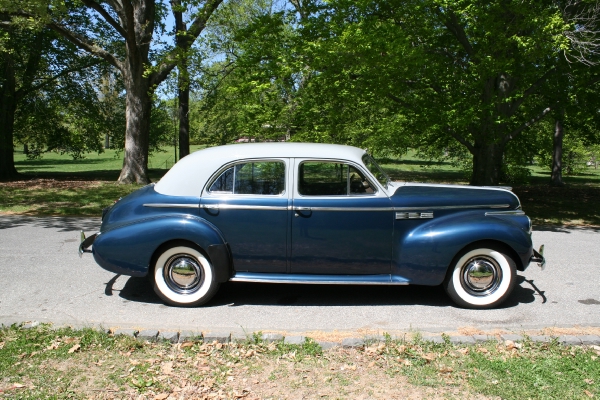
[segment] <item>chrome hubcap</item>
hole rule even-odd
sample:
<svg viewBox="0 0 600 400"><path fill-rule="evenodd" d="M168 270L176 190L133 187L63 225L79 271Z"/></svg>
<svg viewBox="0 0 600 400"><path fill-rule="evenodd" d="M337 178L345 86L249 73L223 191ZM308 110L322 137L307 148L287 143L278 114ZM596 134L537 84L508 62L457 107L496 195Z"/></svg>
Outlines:
<svg viewBox="0 0 600 400"><path fill-rule="evenodd" d="M195 292L202 284L204 278L201 267L196 259L186 254L179 254L170 258L165 265L164 272L164 279L170 289L178 293L187 294Z"/></svg>
<svg viewBox="0 0 600 400"><path fill-rule="evenodd" d="M502 277L501 269L497 262L492 257L478 256L467 261L463 267L461 273L463 288L470 294L476 296L486 296L494 292L501 283Z"/></svg>

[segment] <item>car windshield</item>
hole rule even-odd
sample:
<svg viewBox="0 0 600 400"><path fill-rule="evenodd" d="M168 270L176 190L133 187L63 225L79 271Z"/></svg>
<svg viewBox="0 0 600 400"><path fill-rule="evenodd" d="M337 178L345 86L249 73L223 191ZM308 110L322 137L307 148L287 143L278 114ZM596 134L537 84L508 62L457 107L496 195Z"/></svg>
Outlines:
<svg viewBox="0 0 600 400"><path fill-rule="evenodd" d="M368 154L363 154L362 160L364 164L378 181L382 185L387 189L389 183L391 179L382 169L372 157Z"/></svg>

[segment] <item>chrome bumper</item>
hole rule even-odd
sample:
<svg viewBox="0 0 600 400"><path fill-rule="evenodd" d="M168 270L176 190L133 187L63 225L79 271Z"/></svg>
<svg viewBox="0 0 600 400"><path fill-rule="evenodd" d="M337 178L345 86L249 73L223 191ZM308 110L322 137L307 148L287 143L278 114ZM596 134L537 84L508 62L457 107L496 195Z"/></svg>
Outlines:
<svg viewBox="0 0 600 400"><path fill-rule="evenodd" d="M80 259L82 257L83 253L93 253L91 252L93 251L88 248L92 245L96 238L99 233L99 232L96 233L92 235L87 238L86 237L83 231L80 231L80 243L78 251Z"/></svg>
<svg viewBox="0 0 600 400"><path fill-rule="evenodd" d="M541 245L539 250L537 252L534 248L533 253L534 253L532 257L530 258L530 262L536 262L541 269L542 270L546 269L545 268L546 263L545 259L543 255L544 251L544 245Z"/></svg>

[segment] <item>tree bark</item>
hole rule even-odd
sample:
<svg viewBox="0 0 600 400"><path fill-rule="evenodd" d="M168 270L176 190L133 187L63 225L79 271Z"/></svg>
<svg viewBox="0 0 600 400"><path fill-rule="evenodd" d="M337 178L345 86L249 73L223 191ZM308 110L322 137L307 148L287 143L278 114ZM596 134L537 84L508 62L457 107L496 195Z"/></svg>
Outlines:
<svg viewBox="0 0 600 400"><path fill-rule="evenodd" d="M126 89L126 121L125 144L123 166L118 182L126 184L131 183L137 183L146 184L150 182L148 175L148 161L150 118L152 104L149 80L143 76L143 63L138 63L141 64L124 74L124 81Z"/></svg>
<svg viewBox="0 0 600 400"><path fill-rule="evenodd" d="M179 126L179 159L189 155L190 151L189 142L189 89L188 60L188 53L190 45L187 35L187 27L183 20L183 14L181 11L181 0L172 0L171 2L175 23L176 32L179 32L176 37L176 44L180 52L180 61L178 65L178 100L179 108L178 112Z"/></svg>
<svg viewBox="0 0 600 400"><path fill-rule="evenodd" d="M484 186L493 186L499 184L502 170L504 151L505 150L503 145L495 143L478 143L476 142L472 151L473 159L473 167L471 181L471 185Z"/></svg>
<svg viewBox="0 0 600 400"><path fill-rule="evenodd" d="M561 119L556 119L555 124L553 135L553 152L552 163L551 186L564 186L564 183L562 179L562 158L563 146L564 128Z"/></svg>
<svg viewBox="0 0 600 400"><path fill-rule="evenodd" d="M14 147L13 143L14 127L14 119L17 105L16 92L16 80L13 60L9 53L3 52L0 66L2 70L2 85L0 88L0 181L8 181L17 179L19 175L14 165Z"/></svg>
<svg viewBox="0 0 600 400"><path fill-rule="evenodd" d="M180 71L179 84L184 85L183 89L180 85L178 95L179 97L179 158L180 159L190 154L189 125L189 81L186 77L182 77ZM187 76L187 71L185 73Z"/></svg>

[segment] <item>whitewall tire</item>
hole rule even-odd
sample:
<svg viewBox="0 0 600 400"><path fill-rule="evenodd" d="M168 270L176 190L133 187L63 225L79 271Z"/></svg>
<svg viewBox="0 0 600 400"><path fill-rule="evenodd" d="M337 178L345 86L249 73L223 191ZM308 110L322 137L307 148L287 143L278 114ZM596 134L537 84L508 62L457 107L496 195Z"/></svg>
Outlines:
<svg viewBox="0 0 600 400"><path fill-rule="evenodd" d="M195 306L203 304L212 298L218 289L218 284L215 280L215 274L212 266L203 254L191 247L185 246L176 246L167 249L159 255L155 264L153 276L154 280L154 290L159 297L168 304L176 306Z"/></svg>
<svg viewBox="0 0 600 400"><path fill-rule="evenodd" d="M456 263L452 266L444 282L445 289L454 302L463 307L482 309L496 307L506 300L510 295L516 283L516 271L515 262L506 253L496 249L484 247L467 251L460 255Z"/></svg>

